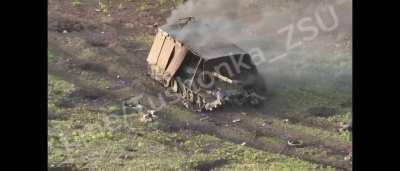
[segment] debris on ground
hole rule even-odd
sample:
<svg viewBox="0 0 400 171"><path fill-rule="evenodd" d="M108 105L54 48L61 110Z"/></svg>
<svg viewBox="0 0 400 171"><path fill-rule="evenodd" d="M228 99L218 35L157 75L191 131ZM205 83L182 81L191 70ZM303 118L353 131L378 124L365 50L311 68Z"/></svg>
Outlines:
<svg viewBox="0 0 400 171"><path fill-rule="evenodd" d="M209 116L204 116L206 117L200 118L200 121L203 121L209 119Z"/></svg>
<svg viewBox="0 0 400 171"><path fill-rule="evenodd" d="M126 23L125 26L125 27L130 29L133 28L134 28L134 24L130 23Z"/></svg>
<svg viewBox="0 0 400 171"><path fill-rule="evenodd" d="M141 121L146 123L148 122L152 122L157 119L156 111L154 110L147 110L147 111L143 113L143 115L141 119Z"/></svg>
<svg viewBox="0 0 400 171"><path fill-rule="evenodd" d="M131 108L137 111L138 112L139 112L143 111L144 107L143 105L139 104L135 105L137 106L132 106Z"/></svg>
<svg viewBox="0 0 400 171"><path fill-rule="evenodd" d="M347 161L352 160L352 152L349 153L349 154L344 157L344 160Z"/></svg>
<svg viewBox="0 0 400 171"><path fill-rule="evenodd" d="M290 123L289 122L289 119L285 119L282 121L286 124Z"/></svg>
<svg viewBox="0 0 400 171"><path fill-rule="evenodd" d="M340 132L348 131L352 131L352 122L351 122L347 124L345 123L341 123L340 128L337 130Z"/></svg>
<svg viewBox="0 0 400 171"><path fill-rule="evenodd" d="M271 121L264 121L262 124L263 127L268 125L272 125L274 123Z"/></svg>
<svg viewBox="0 0 400 171"><path fill-rule="evenodd" d="M303 145L303 142L300 140L296 140L290 139L292 140L288 140L287 144L290 146L298 147L299 146Z"/></svg>
<svg viewBox="0 0 400 171"><path fill-rule="evenodd" d="M242 120L240 119L236 119L231 122L235 123L240 122Z"/></svg>
<svg viewBox="0 0 400 171"><path fill-rule="evenodd" d="M163 88L148 75L146 61L153 37L160 26L164 25L176 3L166 3L160 4L155 0L136 2L120 1L126 10L115 10L115 1L107 5L107 12L94 12L96 0L89 0L79 8L71 8L71 1L53 1L49 2L48 34L49 32L47 58L54 59L48 62L48 136L48 166L52 170L61 166L60 170L68 170L70 163L76 165L76 170L106 167L116 170L141 170L143 162L148 169L175 170L215 170L226 168L234 170L255 170L265 168L288 168L310 170L317 168L325 169L351 170L350 159L351 138L336 132L341 122L350 123L352 99L348 91L325 91L324 86L316 85L311 87L286 84L285 80L270 82L274 78L266 78L267 85L278 85L265 93L272 99L256 107L245 105L241 107L225 102L219 109L212 113L205 110L196 113L182 108L180 103L173 103L179 95L165 93ZM237 91L226 91L237 86L226 82L232 68L232 74L240 74L237 78L246 75L247 67L247 60L240 55L228 58L226 67L219 65L202 67L206 60L198 61L199 74L204 73L207 80L197 80L198 75L194 77L193 88L194 94L200 83L210 80L220 81L224 92L235 95ZM330 118L317 118L306 111L309 106L322 104L337 107L337 116ZM229 70L221 80L204 70ZM213 97L201 99L188 92L187 96L195 101L209 102ZM88 70L83 66L88 63L103 67L103 70ZM337 81L347 87L348 74L343 73ZM290 139L302 140L304 149L296 147L296 143L287 141ZM330 116L330 111L315 111L316 116ZM154 107L165 101L169 104L161 111ZM247 82L262 82L251 74ZM181 52L180 46L174 46L171 55ZM182 65L191 64L197 63L186 58ZM336 68L326 65L312 69ZM348 101L344 108L337 104L343 101ZM96 101L91 100L93 88ZM182 75L183 84L189 78ZM194 35L193 41L198 42L198 36ZM178 71L187 75L186 69ZM175 61L169 60L166 65L170 65ZM168 85L176 85L175 79ZM198 115L204 112L210 116ZM228 44L230 40L220 40ZM210 48L220 48L210 44ZM227 163L217 162L226 159ZM191 109L199 107L192 104ZM253 15L248 19L257 19ZM334 64L341 61L333 60ZM286 125L283 120L288 118ZM178 85L179 90L184 88ZM260 70L261 75L266 74ZM65 101L72 103L67 105Z"/></svg>
<svg viewBox="0 0 400 171"><path fill-rule="evenodd" d="M132 159L135 155L135 154L131 152L126 154L121 154L117 157L124 160L128 160Z"/></svg>
<svg viewBox="0 0 400 171"><path fill-rule="evenodd" d="M124 100L123 105L123 107L126 109L127 108L135 110L138 113L142 113L145 109L145 108L140 102L141 96L136 96L138 97L134 97Z"/></svg>

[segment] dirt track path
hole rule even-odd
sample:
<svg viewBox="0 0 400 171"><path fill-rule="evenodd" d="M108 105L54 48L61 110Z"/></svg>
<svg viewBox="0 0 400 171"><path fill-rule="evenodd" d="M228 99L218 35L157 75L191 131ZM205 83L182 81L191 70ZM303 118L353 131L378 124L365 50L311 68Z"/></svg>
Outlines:
<svg viewBox="0 0 400 171"><path fill-rule="evenodd" d="M209 134L240 144L244 142L249 146L262 150L287 155L320 164L332 166L339 169L350 170L352 165L347 161L344 161L344 157L351 151L351 144L335 138L325 137L321 137L320 132L332 134L330 130L326 130L315 127L307 127L300 121L295 124L317 131L314 133L310 133L300 129L294 128L292 123L285 123L282 119L271 116L263 115L262 109L254 109L242 110L238 109L232 110L227 109L226 111L222 111L206 114L210 118L199 126L198 121L187 121L191 126L185 126L186 122L176 120L172 120L168 117L164 118L170 127L172 124L175 130L190 130L194 132ZM123 99L134 96L145 90L132 86L132 82L117 79L111 74L101 72L97 72L95 77L107 80L111 83L111 88L106 92L100 98L106 101L122 104ZM63 78L80 86L85 87L82 83L82 67L89 62L87 61L73 58L69 59L68 58L55 65L49 66L49 73ZM304 145L300 150L287 145L288 139L296 139L304 141ZM149 89L147 95L154 97L155 94L149 92L162 91L153 80L147 79L149 84L155 84L155 87ZM320 156L313 154L306 154L307 151L323 153L327 156ZM98 100L93 106L102 105ZM239 123L231 123L236 119L240 119ZM192 115L202 115L197 112ZM106 69L108 64L103 64ZM65 62L68 61L68 66Z"/></svg>

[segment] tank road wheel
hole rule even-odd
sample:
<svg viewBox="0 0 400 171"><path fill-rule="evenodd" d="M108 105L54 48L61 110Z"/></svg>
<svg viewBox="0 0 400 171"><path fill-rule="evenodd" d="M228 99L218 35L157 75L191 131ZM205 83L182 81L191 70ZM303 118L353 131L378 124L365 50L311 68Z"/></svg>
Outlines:
<svg viewBox="0 0 400 171"><path fill-rule="evenodd" d="M198 94L191 91L186 88L182 88L182 93L181 91L182 98L182 102L184 106L188 109L193 110L191 111L202 112L205 108L205 104L203 98L199 95Z"/></svg>
<svg viewBox="0 0 400 171"><path fill-rule="evenodd" d="M192 100L188 100L189 106L190 109L196 112L201 112L205 109L204 106L205 106L204 103L203 98L199 95L193 92L192 96L193 98Z"/></svg>
<svg viewBox="0 0 400 171"><path fill-rule="evenodd" d="M181 92L182 100L183 105L187 108L189 108L189 103L187 99L187 91L185 86L182 86Z"/></svg>
<svg viewBox="0 0 400 171"><path fill-rule="evenodd" d="M171 80L171 87L170 87L173 92L176 93L178 92L178 87L179 87L176 81L175 80Z"/></svg>
<svg viewBox="0 0 400 171"><path fill-rule="evenodd" d="M197 108L196 111L198 112L202 112L205 106L203 102L203 98L199 95L197 95L196 98L196 104Z"/></svg>

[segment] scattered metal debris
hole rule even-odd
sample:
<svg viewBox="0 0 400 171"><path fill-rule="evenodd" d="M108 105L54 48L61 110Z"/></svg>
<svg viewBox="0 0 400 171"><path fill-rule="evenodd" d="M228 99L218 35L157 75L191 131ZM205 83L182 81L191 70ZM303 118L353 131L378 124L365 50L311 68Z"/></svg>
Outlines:
<svg viewBox="0 0 400 171"><path fill-rule="evenodd" d="M140 96L138 97L134 97L124 100L123 105L124 113L126 113L125 111L127 108L132 109L139 113L143 113L145 110L145 106L143 106L140 102L141 97Z"/></svg>
<svg viewBox="0 0 400 171"><path fill-rule="evenodd" d="M129 152L127 153L121 154L117 157L124 160L128 160L132 159L135 155L133 152Z"/></svg>
<svg viewBox="0 0 400 171"><path fill-rule="evenodd" d="M200 118L200 121L203 121L209 119L209 116L204 116L206 117Z"/></svg>
<svg viewBox="0 0 400 171"><path fill-rule="evenodd" d="M240 122L242 120L240 119L236 119L231 122L235 123Z"/></svg>
<svg viewBox="0 0 400 171"><path fill-rule="evenodd" d="M287 144L290 146L297 147L303 145L303 142L300 140L296 140L290 139L292 140L288 140Z"/></svg>
<svg viewBox="0 0 400 171"><path fill-rule="evenodd" d="M349 161L350 160L351 162L352 158L352 152L349 153L349 154L344 157L345 162L346 161Z"/></svg>
<svg viewBox="0 0 400 171"><path fill-rule="evenodd" d="M351 133L352 129L352 122L351 122L347 124L343 123L341 123L340 128L338 130L339 132L350 131Z"/></svg>
<svg viewBox="0 0 400 171"><path fill-rule="evenodd" d="M135 106L130 107L133 109L139 112L143 111L144 110L144 106L140 104L139 104Z"/></svg>
<svg viewBox="0 0 400 171"><path fill-rule="evenodd" d="M264 121L262 124L262 126L265 126L273 124L273 122L271 121Z"/></svg>
<svg viewBox="0 0 400 171"><path fill-rule="evenodd" d="M157 119L156 111L154 110L150 110L146 111L143 115L141 119L141 121L146 123L148 122L152 122L156 119Z"/></svg>
<svg viewBox="0 0 400 171"><path fill-rule="evenodd" d="M290 123L289 122L289 119L285 119L282 121L286 124Z"/></svg>

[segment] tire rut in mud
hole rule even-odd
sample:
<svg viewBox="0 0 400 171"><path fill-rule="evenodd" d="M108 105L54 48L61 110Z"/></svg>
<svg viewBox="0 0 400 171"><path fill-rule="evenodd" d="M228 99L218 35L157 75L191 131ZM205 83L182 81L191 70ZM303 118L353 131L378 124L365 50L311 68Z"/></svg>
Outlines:
<svg viewBox="0 0 400 171"><path fill-rule="evenodd" d="M168 132L175 132L185 130L189 130L196 134L207 134L215 136L219 138L227 140L237 144L241 144L245 142L247 146L253 147L253 148L269 152L281 154L297 158L308 161L314 163L332 167L336 168L340 170L351 170L351 165L348 161L340 160L331 160L321 159L317 157L308 156L304 156L298 152L294 150L297 147L290 147L286 145L269 145L264 142L260 139L254 134L259 134L258 137L274 138L278 138L282 140L287 141L288 140L283 138L279 135L283 132L273 132L263 131L257 128L249 123L245 124L226 124L230 122L222 122L229 119L231 123L231 117L226 118L216 117L211 116L212 120L220 122L218 123L205 121L203 124L197 124L187 123L171 120L167 116L162 117L162 121L165 125L162 129ZM328 152L328 155L333 156L335 155L340 157L344 157L346 153L342 151L344 149L339 149L335 147L329 146L325 146L322 141L316 141L312 142L308 142L307 146L323 150ZM247 134L242 136L224 134L226 133L222 130L226 130L227 129L231 130L238 134Z"/></svg>

